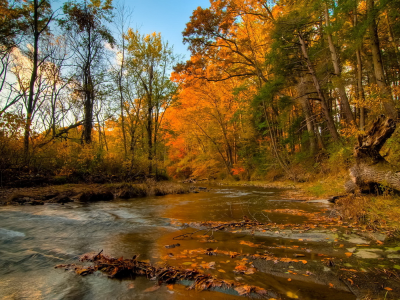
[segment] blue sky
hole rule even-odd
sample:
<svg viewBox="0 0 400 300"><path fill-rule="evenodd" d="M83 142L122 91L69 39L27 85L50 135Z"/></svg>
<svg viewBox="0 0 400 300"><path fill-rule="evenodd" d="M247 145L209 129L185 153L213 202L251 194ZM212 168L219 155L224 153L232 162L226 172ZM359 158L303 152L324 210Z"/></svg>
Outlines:
<svg viewBox="0 0 400 300"><path fill-rule="evenodd" d="M170 45L174 45L174 50L175 54L183 54L187 60L191 56L187 50L187 45L183 45L182 40L182 32L185 28L186 23L189 21L193 11L199 6L204 8L209 7L209 0L130 0L132 1L126 0L124 4L133 10L130 28L137 29L143 34L155 32L160 32L164 40L168 41Z"/></svg>

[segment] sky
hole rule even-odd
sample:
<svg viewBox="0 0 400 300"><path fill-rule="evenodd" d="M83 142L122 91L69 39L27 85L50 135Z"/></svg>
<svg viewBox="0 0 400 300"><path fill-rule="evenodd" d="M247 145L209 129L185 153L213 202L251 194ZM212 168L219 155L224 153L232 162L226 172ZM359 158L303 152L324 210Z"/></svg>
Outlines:
<svg viewBox="0 0 400 300"><path fill-rule="evenodd" d="M183 44L182 31L186 28L186 23L190 21L190 17L193 11L199 6L205 8L210 6L209 0L126 0L124 4L132 10L132 20L129 26L133 29L138 29L142 34L146 34L154 32L161 32L164 41L168 41L170 45L174 45L174 53L184 55L185 59L189 59L190 55L186 45Z"/></svg>

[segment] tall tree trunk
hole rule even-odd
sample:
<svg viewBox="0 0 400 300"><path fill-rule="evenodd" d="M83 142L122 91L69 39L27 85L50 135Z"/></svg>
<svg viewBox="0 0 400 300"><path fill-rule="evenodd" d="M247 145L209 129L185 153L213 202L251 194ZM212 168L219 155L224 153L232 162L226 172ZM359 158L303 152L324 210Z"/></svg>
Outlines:
<svg viewBox="0 0 400 300"><path fill-rule="evenodd" d="M93 116L93 94L91 89L92 85L92 81L91 79L90 72L87 76L85 85L86 85L85 93L84 110L85 118L84 123L84 127L83 138L85 142L85 143L90 144L92 141Z"/></svg>
<svg viewBox="0 0 400 300"><path fill-rule="evenodd" d="M149 169L149 173L150 175L153 171L153 161L152 163L153 157L153 144L152 127L153 109L150 96L149 95L148 104L147 119L147 123L146 130L147 128L148 147L148 151Z"/></svg>
<svg viewBox="0 0 400 300"><path fill-rule="evenodd" d="M322 90L318 79L311 61L309 58L307 48L304 40L301 34L299 33L298 35L302 53L307 65L309 71L311 75L318 95L321 101L321 105L326 121L328 129L334 141L339 141L339 136L336 130L336 128L329 110L325 96Z"/></svg>
<svg viewBox="0 0 400 300"><path fill-rule="evenodd" d="M31 76L30 80L28 100L27 107L26 106L27 111L26 122L25 126L24 139L24 155L25 163L27 164L29 160L29 144L30 134L32 119L32 114L34 110L34 104L35 85L37 77L38 65L38 46L39 38L40 34L38 26L38 0L34 0L34 18L33 22L34 32L33 58L33 63Z"/></svg>
<svg viewBox="0 0 400 300"><path fill-rule="evenodd" d="M360 130L364 130L365 126L366 109L364 106L365 100L365 96L362 81L362 75L363 69L361 57L361 53L360 49L356 49L357 67L357 84L358 98L360 103L361 101L360 110L360 119L359 126Z"/></svg>
<svg viewBox="0 0 400 300"><path fill-rule="evenodd" d="M305 96L301 96L303 95L305 91L304 86L304 78L301 78L301 82L298 86L298 92L300 97L301 95L300 102L302 107L306 122L307 129L310 145L310 152L313 156L317 151L317 145L315 137L314 128L312 121L312 111L310 106L308 102L309 101L307 97Z"/></svg>
<svg viewBox="0 0 400 300"><path fill-rule="evenodd" d="M385 98L383 104L386 113L390 118L397 119L398 115L395 105L393 101L389 86L387 84L384 72L379 41L378 32L377 26L374 14L374 0L367 0L367 6L368 14L373 17L370 21L368 31L369 29L370 42L375 76L377 81L377 84L380 89L383 96Z"/></svg>
<svg viewBox="0 0 400 300"><path fill-rule="evenodd" d="M339 60L339 56L337 54L336 48L333 42L332 35L328 30L327 35L329 47L331 54L331 58L334 69L334 73L338 79L338 88L342 106L344 113L345 117L349 123L355 123L355 121L349 102L346 92L345 87L342 81L341 74L341 69ZM329 16L328 7L325 3L325 17L326 27L329 28L330 26L330 20Z"/></svg>
<svg viewBox="0 0 400 300"><path fill-rule="evenodd" d="M118 81L120 96L120 104L121 124L121 128L123 137L124 151L125 159L127 156L127 143L125 126L124 105L123 89L122 84L123 72L124 68L125 50L124 42L125 40L126 39L122 38L122 54L121 63Z"/></svg>
<svg viewBox="0 0 400 300"><path fill-rule="evenodd" d="M84 104L84 112L85 116L84 125L83 138L86 144L90 144L92 141L93 116L94 93L93 88L94 90L91 74L91 61L92 57L91 53L92 49L91 40L91 27L89 24L87 27L87 34L88 38L87 51L88 51L84 73L84 91L85 95Z"/></svg>

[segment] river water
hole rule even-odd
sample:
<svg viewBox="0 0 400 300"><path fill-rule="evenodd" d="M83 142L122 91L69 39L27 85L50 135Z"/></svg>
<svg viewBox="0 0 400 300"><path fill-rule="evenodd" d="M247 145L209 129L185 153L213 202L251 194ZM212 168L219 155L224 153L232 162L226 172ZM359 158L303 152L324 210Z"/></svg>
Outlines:
<svg viewBox="0 0 400 300"><path fill-rule="evenodd" d="M196 257L180 258L180 253L191 250L210 247L242 253L255 253L266 250L280 257L293 257L293 253L301 251L309 263L320 260L318 253L340 257L345 251L333 246L339 236L333 230L307 232L279 229L256 233L239 230L235 232L214 232L212 244L198 238L179 241L180 246L171 249L164 246L179 242L172 239L182 233L196 231L186 225L192 222L242 220L244 215L254 218L261 222L270 222L279 224L308 222L306 216L272 212L260 213L264 210L295 209L312 213L323 211L328 214L332 205L325 201L306 203L284 200L280 190L249 187L214 187L205 192L142 198L120 201L91 203L47 204L43 206L0 206L0 299L244 299L234 291L193 291L180 284L169 287L163 286L157 290L149 292L145 290L154 286L154 282L141 277L122 280L112 279L99 272L83 277L72 272L54 268L58 264L77 263L80 255L89 252L102 252L115 257L129 257L140 253L140 260L149 260L153 263L161 263L169 256L168 264L181 265L188 261L203 263L216 262L216 267L206 271L222 278L241 280L246 283L266 288L284 299L356 299L353 294L343 289L335 290L305 274L306 269L298 270L304 277L288 281L296 267L285 265L280 273L261 265L256 267L257 271L253 274L239 276L233 272L236 260L223 255L206 256L195 253ZM262 249L248 246L248 242L263 245ZM349 235L344 242L348 248L353 237ZM364 243L356 238L353 243Z"/></svg>

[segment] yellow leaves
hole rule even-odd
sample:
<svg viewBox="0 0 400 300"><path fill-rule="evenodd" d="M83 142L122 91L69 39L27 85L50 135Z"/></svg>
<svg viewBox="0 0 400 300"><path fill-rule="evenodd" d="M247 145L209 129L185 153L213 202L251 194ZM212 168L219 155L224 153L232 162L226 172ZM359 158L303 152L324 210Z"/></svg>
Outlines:
<svg viewBox="0 0 400 300"><path fill-rule="evenodd" d="M136 62L139 64L154 63L154 61L160 62L160 61L164 54L168 52L167 45L163 43L162 38L160 33L154 32L150 34L142 35L138 30L134 31L130 28L129 28L125 38L128 42L127 48L132 57L133 58L140 59ZM148 61L146 60L151 59Z"/></svg>
<svg viewBox="0 0 400 300"><path fill-rule="evenodd" d="M297 295L294 293L290 291L289 290L286 294L286 296L292 299L298 299L299 298L298 295Z"/></svg>

